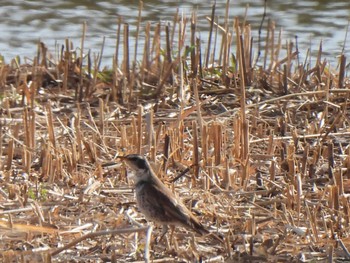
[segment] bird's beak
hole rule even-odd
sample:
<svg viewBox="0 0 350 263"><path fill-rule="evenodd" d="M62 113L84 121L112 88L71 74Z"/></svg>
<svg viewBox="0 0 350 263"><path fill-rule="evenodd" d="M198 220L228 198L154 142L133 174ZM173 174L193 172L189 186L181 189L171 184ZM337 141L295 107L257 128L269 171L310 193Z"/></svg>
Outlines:
<svg viewBox="0 0 350 263"><path fill-rule="evenodd" d="M129 162L128 158L125 157L127 156L117 156L117 159L120 159L122 163L126 164L128 167Z"/></svg>
<svg viewBox="0 0 350 263"><path fill-rule="evenodd" d="M110 168L115 167L113 166L120 167L122 165L121 162L113 161L115 162L111 162L102 164L102 167L106 167ZM116 159L121 159L122 162L124 162L125 158L126 160L125 156L117 156Z"/></svg>

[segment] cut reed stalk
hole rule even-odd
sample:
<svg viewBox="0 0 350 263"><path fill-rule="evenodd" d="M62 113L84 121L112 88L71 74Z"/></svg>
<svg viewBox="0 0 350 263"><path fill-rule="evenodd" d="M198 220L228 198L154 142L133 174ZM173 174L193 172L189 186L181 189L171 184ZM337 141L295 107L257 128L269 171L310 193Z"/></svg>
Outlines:
<svg viewBox="0 0 350 263"><path fill-rule="evenodd" d="M123 62L123 73L127 80L129 85L129 96L128 100L131 100L133 96L133 89L131 85L130 87L130 66L129 47L130 43L129 42L129 26L126 22L124 25L124 49L123 53L124 57Z"/></svg>
<svg viewBox="0 0 350 263"><path fill-rule="evenodd" d="M6 168L7 170L11 170L12 168L12 163L14 155L15 147L15 140L18 140L18 138L20 126L21 125L17 124L13 127L13 138L11 138L8 144L7 163Z"/></svg>
<svg viewBox="0 0 350 263"><path fill-rule="evenodd" d="M192 121L193 139L193 158L192 162L193 168L193 172L194 176L192 178L192 186L195 187L196 185L196 179L199 178L199 171L200 173L199 165L200 161L199 146L199 140L198 133L197 122L196 121Z"/></svg>
<svg viewBox="0 0 350 263"><path fill-rule="evenodd" d="M165 63L166 67L171 67L171 73L169 73L169 76L168 81L170 85L173 85L173 78L174 80L173 73L173 69L171 65L172 65L172 60L171 47L170 38L169 25L166 25L165 29L166 35L166 53L167 63Z"/></svg>
<svg viewBox="0 0 350 263"><path fill-rule="evenodd" d="M138 107L137 124L137 136L138 134L137 143L137 152L138 154L142 154L143 136L143 120L142 122L143 116L143 109L142 105L139 105ZM153 132L149 130L150 134L151 133Z"/></svg>
<svg viewBox="0 0 350 263"><path fill-rule="evenodd" d="M147 132L146 141L145 143L148 147L147 151L150 152L152 148L156 149L157 148L155 142L156 144L156 138L153 125L154 119L154 114L152 109L147 113L145 115L146 129L145 129ZM155 159L151 159L154 161L155 161Z"/></svg>
<svg viewBox="0 0 350 263"><path fill-rule="evenodd" d="M74 120L75 139L75 144L77 145L73 145L74 149L75 147L78 149L76 157L76 161L82 164L84 161L83 146L82 148L83 142L83 135L81 131L81 109L79 105L79 103L77 109L76 117ZM56 146L53 147L56 149Z"/></svg>
<svg viewBox="0 0 350 263"><path fill-rule="evenodd" d="M149 81L148 75L149 76L151 72L150 64L151 66L150 57L150 23L148 22L145 29L145 36L144 49L142 61L142 65L140 70L141 72L141 80L142 82L147 81ZM147 75L147 79L146 77Z"/></svg>
<svg viewBox="0 0 350 263"><path fill-rule="evenodd" d="M209 34L208 39L207 54L205 62L205 67L208 68L210 55L211 50L211 46L213 30L215 15L216 2L214 2L214 4L212 6L212 10L210 22ZM213 57L215 56L214 52L216 51L214 49L213 53Z"/></svg>
<svg viewBox="0 0 350 263"><path fill-rule="evenodd" d="M65 41L65 45L66 49L64 52L64 62L63 79L63 83L62 90L63 94L66 94L68 89L68 82L69 66L70 56L69 51L70 53L69 46L69 41L67 38ZM77 99L77 97L74 98ZM63 51L63 48L62 49Z"/></svg>
<svg viewBox="0 0 350 263"><path fill-rule="evenodd" d="M80 56L79 65L77 65L79 68L79 87L80 91L79 92L79 102L83 101L82 100L83 90L82 92L83 86L83 66L84 50L84 46L86 33L86 29L87 25L85 21L83 24L81 41L80 52Z"/></svg>
<svg viewBox="0 0 350 263"><path fill-rule="evenodd" d="M135 42L134 56L133 63L133 74L137 73L136 72L136 64L138 53L138 44L140 29L141 25L142 17L143 1L140 0L139 3L139 9L137 23L136 31Z"/></svg>
<svg viewBox="0 0 350 263"><path fill-rule="evenodd" d="M196 60L196 36L195 38L196 32L196 26L197 16L195 12L193 12L191 18L191 22L190 26L191 28L190 47L189 46L190 50L191 65L191 69L193 76L197 76L198 64Z"/></svg>
<svg viewBox="0 0 350 263"><path fill-rule="evenodd" d="M114 62L117 69L119 66L119 52L120 40L121 32L122 18L120 15L117 20L117 24L116 39L116 44L114 58Z"/></svg>
<svg viewBox="0 0 350 263"><path fill-rule="evenodd" d="M342 89L344 85L343 83L344 81L345 72L346 62L346 58L344 54L343 53L340 57L340 64L339 71L338 88L341 89Z"/></svg>
<svg viewBox="0 0 350 263"><path fill-rule="evenodd" d="M32 138L31 134L32 130L30 128L30 122L29 117L28 108L25 108L23 114L24 126L25 138L23 152L23 157L24 157L23 161L24 171L27 173L31 172L30 171L31 164L32 160L32 156L31 152L33 148L32 147Z"/></svg>
<svg viewBox="0 0 350 263"><path fill-rule="evenodd" d="M104 99L99 98L99 124L98 126L101 137L102 137L101 140L104 141L105 123L105 104L103 100Z"/></svg>

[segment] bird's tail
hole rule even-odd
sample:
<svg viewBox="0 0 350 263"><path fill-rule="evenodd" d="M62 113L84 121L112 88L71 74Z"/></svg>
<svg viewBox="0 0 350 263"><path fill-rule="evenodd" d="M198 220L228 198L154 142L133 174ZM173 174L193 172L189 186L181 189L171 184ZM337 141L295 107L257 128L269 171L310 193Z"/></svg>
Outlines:
<svg viewBox="0 0 350 263"><path fill-rule="evenodd" d="M193 230L202 236L203 235L209 235L213 237L221 243L224 243L224 238L223 236L219 234L213 233L209 231L199 222L195 219L191 218L191 226Z"/></svg>
<svg viewBox="0 0 350 263"><path fill-rule="evenodd" d="M190 219L190 224L193 230L199 234L201 235L205 235L210 233L202 224L195 219L193 218Z"/></svg>

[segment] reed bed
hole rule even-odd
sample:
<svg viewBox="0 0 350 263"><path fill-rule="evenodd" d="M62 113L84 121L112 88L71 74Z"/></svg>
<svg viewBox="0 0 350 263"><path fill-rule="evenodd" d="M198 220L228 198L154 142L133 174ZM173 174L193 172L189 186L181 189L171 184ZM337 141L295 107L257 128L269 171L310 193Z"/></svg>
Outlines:
<svg viewBox="0 0 350 263"><path fill-rule="evenodd" d="M198 38L196 13L187 18L175 13L173 23L152 25L142 22L142 7L141 3L134 51L129 49L131 36L128 27L120 17L117 22L116 52L111 69L101 69L102 48L100 54L94 56L84 48L86 24L79 50L67 39L63 47L51 53L43 43L38 44L37 57L23 64L15 60L0 65L1 106L0 191L1 262L103 262L140 262L296 262L349 260L350 232L349 226L350 160L349 140L350 136L349 106L350 83L346 73L346 57L341 53L339 67L333 70L322 56L322 44L315 59L308 55L302 62L294 42L283 40L273 21L262 21L262 37L255 41L246 18L230 18L229 11L222 21L216 17L214 5L207 19L210 33L207 40ZM175 190L185 203L208 229L224 238L224 244L209 236L199 237L181 227L170 233L166 241L157 243L153 239L162 232L158 227L150 228L136 207L132 184L123 165L115 156L130 153L146 154L158 175L170 188ZM140 44L141 31L145 41Z"/></svg>

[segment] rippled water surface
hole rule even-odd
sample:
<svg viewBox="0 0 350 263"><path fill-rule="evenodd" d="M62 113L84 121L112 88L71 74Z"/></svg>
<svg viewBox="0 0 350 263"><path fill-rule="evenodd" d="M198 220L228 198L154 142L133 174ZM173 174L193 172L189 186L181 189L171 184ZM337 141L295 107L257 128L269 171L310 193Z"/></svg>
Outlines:
<svg viewBox="0 0 350 263"><path fill-rule="evenodd" d="M139 1L127 1L117 0L103 1L87 0L83 1L73 0L60 1L54 0L45 1L1 0L0 7L0 54L4 56L7 61L17 55L32 57L36 54L36 46L39 39L47 44L50 51L54 51L56 43L63 44L66 38L72 40L75 46L79 46L82 33L82 24L87 21L87 34L85 46L96 53L100 51L103 37L106 37L104 53L104 64L111 64L111 60L115 50L117 23L118 16L123 16L123 21L131 24L130 32L135 34L135 28L138 12ZM343 47L350 11L350 1L326 1L322 0L294 1L273 0L268 2L267 17L265 21L265 29L268 18L275 20L277 28L283 28L284 39L294 40L294 36L298 36L299 49L304 51L311 46L314 51L323 39L323 49L327 58L334 58L340 53ZM203 39L209 27L209 22L204 18L211 15L211 8L213 1L203 0L187 1L149 1L145 0L143 8L143 22L149 21L154 25L160 21L172 21L177 8L186 15L190 15L193 9L197 9L199 24L199 30ZM252 26L255 38L257 36L258 28L262 18L264 0L252 1L235 0L230 2L230 18L237 16L243 18L247 10L247 20ZM220 17L222 23L225 12L226 1L217 0L216 14ZM350 55L350 43L345 43L345 54Z"/></svg>

